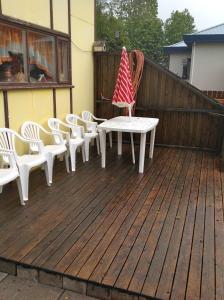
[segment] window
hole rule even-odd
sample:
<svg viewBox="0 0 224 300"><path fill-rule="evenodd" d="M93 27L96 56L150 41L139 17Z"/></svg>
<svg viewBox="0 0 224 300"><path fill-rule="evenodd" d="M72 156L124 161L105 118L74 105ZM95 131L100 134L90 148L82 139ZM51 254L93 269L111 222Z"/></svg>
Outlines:
<svg viewBox="0 0 224 300"><path fill-rule="evenodd" d="M54 37L46 35L38 34L40 33L28 32L28 42L29 64L29 74L30 82L56 82L55 57L55 44Z"/></svg>
<svg viewBox="0 0 224 300"><path fill-rule="evenodd" d="M58 35L58 33L45 33L45 31L30 30L30 27L25 28L20 25L14 26L4 24L0 24L0 83L8 84L15 83L35 84L37 85L51 83L68 83L70 78L69 74L70 70L69 61L69 39L66 37Z"/></svg>
<svg viewBox="0 0 224 300"><path fill-rule="evenodd" d="M68 73L69 75L69 46L68 41L60 39L58 41L58 68L59 78L59 82L65 82L69 80Z"/></svg>
<svg viewBox="0 0 224 300"><path fill-rule="evenodd" d="M0 82L23 82L27 81L26 61L25 44L25 31L15 28L9 26L1 25L0 23Z"/></svg>

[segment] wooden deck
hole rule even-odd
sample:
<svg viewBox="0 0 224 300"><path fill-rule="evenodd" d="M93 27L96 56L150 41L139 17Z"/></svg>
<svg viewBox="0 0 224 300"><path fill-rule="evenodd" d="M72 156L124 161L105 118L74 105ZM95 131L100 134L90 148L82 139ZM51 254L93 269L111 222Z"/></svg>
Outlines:
<svg viewBox="0 0 224 300"><path fill-rule="evenodd" d="M40 170L31 175L30 199L25 207L19 206L17 191L14 183L7 186L0 198L0 255L2 262L0 266L6 266L5 261L32 267L34 269L51 271L64 280L64 276L86 285L88 294L108 299L146 299L154 298L163 299L224 299L224 226L223 201L224 173L220 172L219 158L213 154L205 152L164 148L156 148L153 163L146 159L144 176L137 173L138 164L132 166L129 151L120 158L115 155L115 149L109 153L107 160L108 164L105 170L101 169L99 159L91 153L91 161L85 164L79 163L75 174L66 174L64 164L60 163L55 167L55 181L51 188L46 186L44 177ZM95 294L88 291L89 285L95 290ZM106 291L102 296L102 289Z"/></svg>

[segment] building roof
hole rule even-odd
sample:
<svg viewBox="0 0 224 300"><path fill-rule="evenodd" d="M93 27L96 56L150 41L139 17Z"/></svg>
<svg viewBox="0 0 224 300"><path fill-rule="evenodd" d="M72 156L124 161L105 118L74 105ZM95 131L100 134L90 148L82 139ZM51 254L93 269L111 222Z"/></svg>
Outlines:
<svg viewBox="0 0 224 300"><path fill-rule="evenodd" d="M195 33L190 34L192 35L207 34L211 35L224 34L224 23L217 25L209 28L207 29L202 30Z"/></svg>
<svg viewBox="0 0 224 300"><path fill-rule="evenodd" d="M167 46L164 47L164 50L166 54L178 53L182 53L189 52L191 51L191 47L188 47L184 41L180 41L180 42Z"/></svg>
<svg viewBox="0 0 224 300"><path fill-rule="evenodd" d="M199 31L195 33L189 34L185 34L183 37L184 41L188 46L190 45L191 46L194 42L201 43L220 43L224 42L224 23L217 25L204 30Z"/></svg>
<svg viewBox="0 0 224 300"><path fill-rule="evenodd" d="M200 31L189 34L184 34L183 37L183 41L181 41L175 44L163 47L166 54L176 53L187 52L191 51L191 47L194 42L201 43L220 43L224 42L224 23L217 25Z"/></svg>

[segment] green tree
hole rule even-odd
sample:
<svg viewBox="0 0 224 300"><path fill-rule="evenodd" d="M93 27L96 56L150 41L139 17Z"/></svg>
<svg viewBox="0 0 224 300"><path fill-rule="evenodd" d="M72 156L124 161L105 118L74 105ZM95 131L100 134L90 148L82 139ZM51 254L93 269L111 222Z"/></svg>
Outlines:
<svg viewBox="0 0 224 300"><path fill-rule="evenodd" d="M123 45L126 45L128 48L130 44L129 39L125 30L125 27L122 20L116 16L115 15L115 10L110 1L102 0L97 0L96 5L96 36L97 40L102 40L106 41L107 49L109 51L115 51L119 49L120 50Z"/></svg>
<svg viewBox="0 0 224 300"><path fill-rule="evenodd" d="M194 19L190 14L190 12L186 9L181 12L182 11L174 11L171 13L171 17L166 20L164 25L165 43L168 45L178 42L183 39L183 34L191 33L195 31L195 28Z"/></svg>
<svg viewBox="0 0 224 300"><path fill-rule="evenodd" d="M137 18L149 15L156 17L158 13L158 5L157 0L111 0L111 6L116 15L123 19L127 20L129 18Z"/></svg>

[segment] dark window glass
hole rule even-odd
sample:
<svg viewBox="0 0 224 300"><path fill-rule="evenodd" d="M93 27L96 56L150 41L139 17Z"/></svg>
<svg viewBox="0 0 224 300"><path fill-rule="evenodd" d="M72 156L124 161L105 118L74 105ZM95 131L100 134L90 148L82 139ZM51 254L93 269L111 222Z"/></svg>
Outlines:
<svg viewBox="0 0 224 300"><path fill-rule="evenodd" d="M69 45L67 41L65 40L59 39L58 42L58 70L59 74L58 79L59 77L59 82L65 82L69 80L69 76L68 78L69 72Z"/></svg>
<svg viewBox="0 0 224 300"><path fill-rule="evenodd" d="M29 66L29 74L30 82L52 82L56 81L55 57L55 41L54 37L33 32L28 32L28 44Z"/></svg>
<svg viewBox="0 0 224 300"><path fill-rule="evenodd" d="M26 59L25 46L25 31L13 27L0 24L0 82L23 82L27 81Z"/></svg>
<svg viewBox="0 0 224 300"><path fill-rule="evenodd" d="M184 59L183 62L183 68L182 79L188 80L190 77L191 60L191 58L186 58L188 59Z"/></svg>

